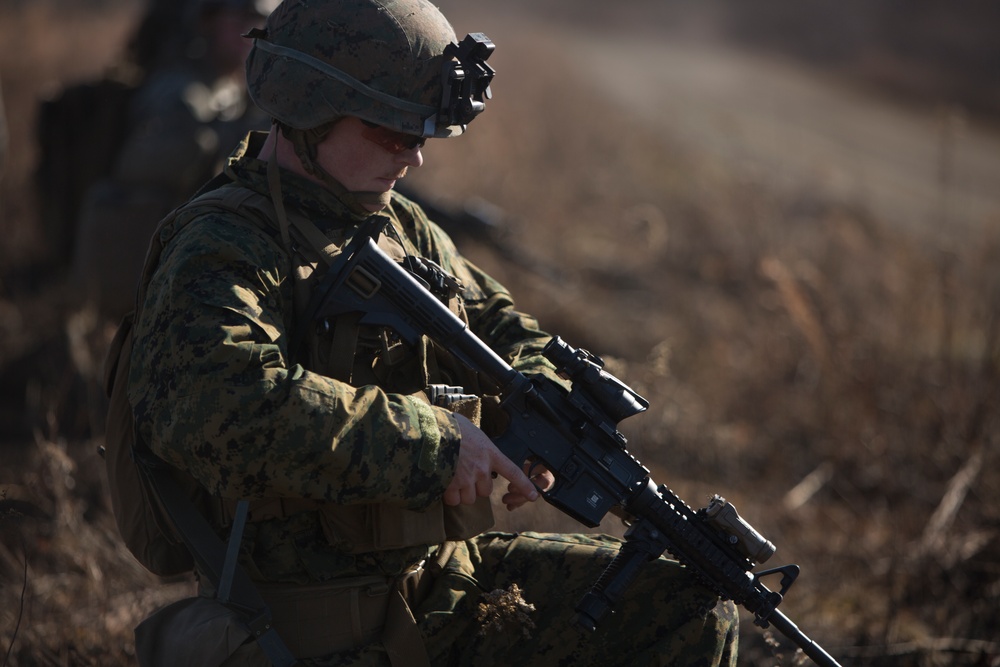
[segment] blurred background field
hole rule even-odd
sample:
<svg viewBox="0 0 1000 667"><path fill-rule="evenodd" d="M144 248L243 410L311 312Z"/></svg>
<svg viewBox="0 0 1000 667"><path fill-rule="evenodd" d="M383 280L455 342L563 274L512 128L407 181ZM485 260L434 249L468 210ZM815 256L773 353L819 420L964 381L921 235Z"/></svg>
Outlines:
<svg viewBox="0 0 1000 667"><path fill-rule="evenodd" d="M719 492L779 548L774 563L798 562L803 572L780 608L846 665L1000 665L1000 503L997 499L1000 371L1000 39L1000 6L990 2L709 0L447 1L440 4L460 34L483 30L496 42L494 101L462 140L432 143L408 184L445 206L499 205L508 258L495 242L457 233L459 246L515 293L519 307L538 316L544 328L605 357L608 367L651 401L650 410L621 424L637 457L692 506ZM11 141L0 189L0 648L8 665L131 665L131 628L151 609L190 590L188 581L161 582L143 572L117 542L98 450L102 436L99 370L113 325L81 305L63 271L48 261L32 176L37 154L33 138L35 106L62 85L97 75L116 58L142 3L0 0L0 76ZM797 664L788 642L760 631L744 613L742 665ZM499 519L511 529L576 530L558 511L542 506Z"/></svg>

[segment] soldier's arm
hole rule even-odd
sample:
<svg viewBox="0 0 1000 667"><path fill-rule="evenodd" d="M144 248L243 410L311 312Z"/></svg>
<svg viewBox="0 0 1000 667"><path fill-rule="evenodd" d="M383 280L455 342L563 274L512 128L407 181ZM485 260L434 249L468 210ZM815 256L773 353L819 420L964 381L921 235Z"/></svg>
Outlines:
<svg viewBox="0 0 1000 667"><path fill-rule="evenodd" d="M375 387L356 388L309 371L288 362L286 346L289 337L282 313L290 312L291 279L283 273L287 261L268 236L251 226L206 219L185 228L165 252L137 328L130 392L138 426L154 451L169 462L187 469L212 492L227 497L304 497L339 502L399 502L417 510L440 498L454 474L460 439L458 424L450 413L409 397L389 394Z"/></svg>

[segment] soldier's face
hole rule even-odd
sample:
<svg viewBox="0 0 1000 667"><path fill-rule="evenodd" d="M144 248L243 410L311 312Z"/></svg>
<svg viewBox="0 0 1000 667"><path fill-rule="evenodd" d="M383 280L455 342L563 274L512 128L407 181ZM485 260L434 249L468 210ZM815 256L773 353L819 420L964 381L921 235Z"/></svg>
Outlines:
<svg viewBox="0 0 1000 667"><path fill-rule="evenodd" d="M317 162L349 191L384 193L392 189L398 179L402 178L410 167L418 167L424 162L419 145L410 145L404 140L392 141L393 137L365 124L358 118L346 117L336 123L317 148ZM374 213L379 208L371 208Z"/></svg>

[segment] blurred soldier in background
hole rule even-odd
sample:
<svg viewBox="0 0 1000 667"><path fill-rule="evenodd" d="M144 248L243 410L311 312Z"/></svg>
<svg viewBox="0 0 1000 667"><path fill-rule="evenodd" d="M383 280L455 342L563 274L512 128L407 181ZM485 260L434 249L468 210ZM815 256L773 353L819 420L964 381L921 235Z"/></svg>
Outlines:
<svg viewBox="0 0 1000 667"><path fill-rule="evenodd" d="M268 126L268 121L247 98L243 66L249 47L241 35L263 22L270 8L259 0L160 0L140 27L133 48L139 50L156 40L151 32L162 31L164 23L157 15L179 11L180 32L169 36L160 53L151 54L153 67L131 101L127 122L128 131L109 178L96 184L87 194L80 213L71 269L76 282L84 286L103 312L119 316L133 306L134 290L150 235L159 219L211 177L247 131Z"/></svg>
<svg viewBox="0 0 1000 667"><path fill-rule="evenodd" d="M248 130L266 128L269 122L247 98L243 65L250 46L240 35L261 24L277 0L154 0L129 42L124 63L102 82L85 84L62 93L63 106L43 108L40 120L43 161L39 176L43 199L52 254L59 264L70 264L71 278L106 315L117 318L133 306L134 289L152 230L160 219L218 171L224 159Z"/></svg>

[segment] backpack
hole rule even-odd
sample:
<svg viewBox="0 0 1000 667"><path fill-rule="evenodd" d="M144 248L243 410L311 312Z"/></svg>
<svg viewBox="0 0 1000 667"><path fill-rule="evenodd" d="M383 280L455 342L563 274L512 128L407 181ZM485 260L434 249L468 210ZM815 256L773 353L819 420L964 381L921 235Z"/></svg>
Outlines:
<svg viewBox="0 0 1000 667"><path fill-rule="evenodd" d="M141 80L140 76L121 67L97 80L78 83L65 88L57 96L40 102L37 115L36 138L40 156L35 175L43 228L53 259L62 263L69 262L74 244L76 219L86 193L92 185L110 175L127 135L129 107Z"/></svg>
<svg viewBox="0 0 1000 667"><path fill-rule="evenodd" d="M108 475L113 513L121 536L129 550L146 569L160 576L170 576L192 571L194 567L193 556L167 518L141 467L153 461L139 458L142 454L138 446L133 414L127 393L133 335L134 311L124 317L110 347L105 367L104 379L109 402L106 424L105 446L103 452Z"/></svg>
<svg viewBox="0 0 1000 667"><path fill-rule="evenodd" d="M120 535L128 549L145 568L159 576L171 576L191 571L194 567L194 559L181 534L172 523L149 478L151 468L167 472L179 486L181 491L198 506L205 507L208 500L207 492L189 475L170 466L156 457L138 435L128 394L128 387L136 309L124 316L109 349L104 368L104 384L108 402L103 456L108 476L112 508ZM238 210L254 219L266 220L266 213L249 201L268 203L264 198L241 191L225 191L219 187L229 179L221 175L205 186L196 198L200 204L219 207L233 211ZM152 237L139 284L137 304L142 305L149 281L158 264L163 249L159 232L164 225L176 221L184 210L183 205L161 221Z"/></svg>

